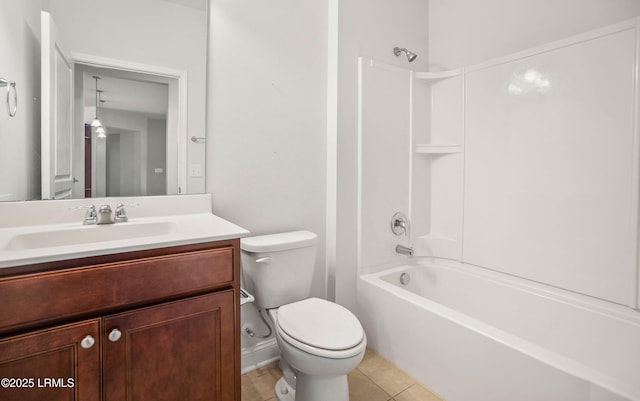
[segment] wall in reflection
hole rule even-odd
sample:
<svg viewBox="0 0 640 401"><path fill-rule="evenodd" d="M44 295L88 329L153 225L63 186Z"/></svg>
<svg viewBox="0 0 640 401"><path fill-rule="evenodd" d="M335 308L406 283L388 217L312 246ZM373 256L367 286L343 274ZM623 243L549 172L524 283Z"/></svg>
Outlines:
<svg viewBox="0 0 640 401"><path fill-rule="evenodd" d="M40 10L47 8L49 1L41 0L28 1L18 0L3 0L0 4L0 51L3 61L0 67L0 77L17 82L18 100L18 109L15 117L10 118L6 112L4 102L4 91L2 91L0 110L0 201L40 199L40 193L40 55Z"/></svg>

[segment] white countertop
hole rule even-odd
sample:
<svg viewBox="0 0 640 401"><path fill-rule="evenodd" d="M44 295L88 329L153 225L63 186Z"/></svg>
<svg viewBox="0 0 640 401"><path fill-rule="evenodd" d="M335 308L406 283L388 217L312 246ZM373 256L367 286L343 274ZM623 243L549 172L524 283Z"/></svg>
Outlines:
<svg viewBox="0 0 640 401"><path fill-rule="evenodd" d="M22 202L0 204L0 268L124 252L238 238L250 235L248 231L211 213L211 195L188 195L181 196L145 197L121 199L117 198ZM110 204L114 210L117 202L133 205L127 209L129 222L101 225L83 225L84 210L77 206Z"/></svg>

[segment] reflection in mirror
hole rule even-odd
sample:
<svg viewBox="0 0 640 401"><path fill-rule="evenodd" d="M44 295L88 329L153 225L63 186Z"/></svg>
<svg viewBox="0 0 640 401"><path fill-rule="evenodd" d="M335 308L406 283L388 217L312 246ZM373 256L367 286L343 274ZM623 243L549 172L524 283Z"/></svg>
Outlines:
<svg viewBox="0 0 640 401"><path fill-rule="evenodd" d="M112 69L76 65L76 97L81 96L83 107L84 146L75 147L84 154L84 164L74 170L74 175L78 185L84 188L74 188L74 192L83 191L85 197L162 195L168 192L168 180L175 184L177 170L176 166L168 167L167 162L173 163L176 157L167 157L168 153L175 155L178 151L175 139L178 131L175 106L169 111L169 86L177 85L177 79ZM100 126L92 126L97 116ZM81 159L83 155L78 155L76 159Z"/></svg>
<svg viewBox="0 0 640 401"><path fill-rule="evenodd" d="M150 179L164 175L165 193L204 193L204 175L186 173L204 171L205 145L187 140L192 136L205 138L206 86L207 0L109 0L1 0L0 5L0 54L7 55L0 67L0 76L16 82L19 101L17 115L12 119L0 113L0 201L29 200L53 197L42 192L42 181L48 178L41 173L42 149L41 134L43 99L40 92L42 86L41 65L41 10L49 13L66 45L78 73L74 73L73 136L68 146L56 142L57 151L64 150L70 155L73 166L67 174L69 182L74 180L72 197L85 197L84 151L84 135L85 111L95 110L95 96L86 107L83 98L78 92L91 68L103 67L124 69L130 72L151 71L162 78L156 84L168 88L167 110L171 110L171 97L175 98L177 133L163 146L147 147L146 165L134 173L140 193L155 194L162 190ZM97 170L101 153L92 148L91 189L92 196L115 194L117 185L107 185L107 154L105 149L103 165ZM116 134L120 137L120 150L130 150L143 140L145 135L127 126L113 122L106 126L115 141L109 148L115 148ZM106 115L124 108L102 88L105 101L101 110ZM119 194L124 197L133 194L132 189L121 180ZM150 80L115 76L119 79L128 79L127 88ZM180 80L174 97L167 75ZM163 118L151 112L157 130ZM95 81L88 77L91 84L88 89L95 95ZM167 133L170 128L172 118L170 114L166 115ZM144 154L137 152L135 159L144 160ZM134 171L131 165L119 171ZM111 163L112 168L116 160L114 152Z"/></svg>

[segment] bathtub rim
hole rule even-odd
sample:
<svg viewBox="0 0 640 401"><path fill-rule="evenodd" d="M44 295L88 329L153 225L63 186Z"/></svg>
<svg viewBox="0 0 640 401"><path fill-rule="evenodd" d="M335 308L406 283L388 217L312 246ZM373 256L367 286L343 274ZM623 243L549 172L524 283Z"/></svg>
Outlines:
<svg viewBox="0 0 640 401"><path fill-rule="evenodd" d="M615 318L636 326L640 329L640 309L635 309L627 305L617 303L565 289L538 282L475 265L456 261L449 259L425 257L410 258L404 263L399 263L381 265L367 271L361 271L359 276L380 277L410 267L417 267L422 266L427 267L434 266L468 274L478 278L500 284L507 285L532 294L570 305L611 318Z"/></svg>
<svg viewBox="0 0 640 401"><path fill-rule="evenodd" d="M458 262L436 260L427 262L396 264L392 267L388 266L384 269L373 272L362 272L358 278L358 292L363 282L386 291L416 306L427 309L436 315L460 325L465 328L524 354L528 357L543 363L553 368L571 375L586 382L589 386L596 386L632 401L640 401L640 388L635 388L631 384L618 379L596 369L576 361L568 357L507 332L501 329L415 293L385 280L381 277L422 266L433 266L437 268L462 269L467 273L503 284L513 285L512 278L493 277L492 273L487 277L484 272L478 272ZM548 289L539 289L537 283L515 283L517 289L529 292L594 312L625 321L640 327L640 317L629 314L638 312L618 304L612 309L600 305L595 306L583 300L577 303L570 302L574 295L583 295L574 293L564 294L558 297ZM629 313L618 310L618 306L628 309ZM599 301L609 303L611 302L595 299Z"/></svg>

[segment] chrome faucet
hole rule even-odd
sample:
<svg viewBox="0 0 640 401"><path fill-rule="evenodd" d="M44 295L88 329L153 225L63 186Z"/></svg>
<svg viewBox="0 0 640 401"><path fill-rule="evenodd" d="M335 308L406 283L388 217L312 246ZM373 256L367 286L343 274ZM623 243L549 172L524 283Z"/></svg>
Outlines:
<svg viewBox="0 0 640 401"><path fill-rule="evenodd" d="M85 214L84 220L83 223L85 225L92 225L97 224L97 214L96 209L94 205L89 205L91 206L86 206L87 210Z"/></svg>
<svg viewBox="0 0 640 401"><path fill-rule="evenodd" d="M101 205L97 210L95 205L80 206L72 207L72 209L87 209L83 222L84 225L98 225L109 224L128 221L128 217L124 208L125 204L119 203L116 208L115 215L113 212L110 205Z"/></svg>
<svg viewBox="0 0 640 401"><path fill-rule="evenodd" d="M396 253L408 256L413 256L414 252L413 248L404 246L402 245L397 245L395 249Z"/></svg>
<svg viewBox="0 0 640 401"><path fill-rule="evenodd" d="M102 205L98 210L97 216L97 220L96 224L100 225L103 224L111 224L115 222L113 213L111 208L110 205Z"/></svg>

